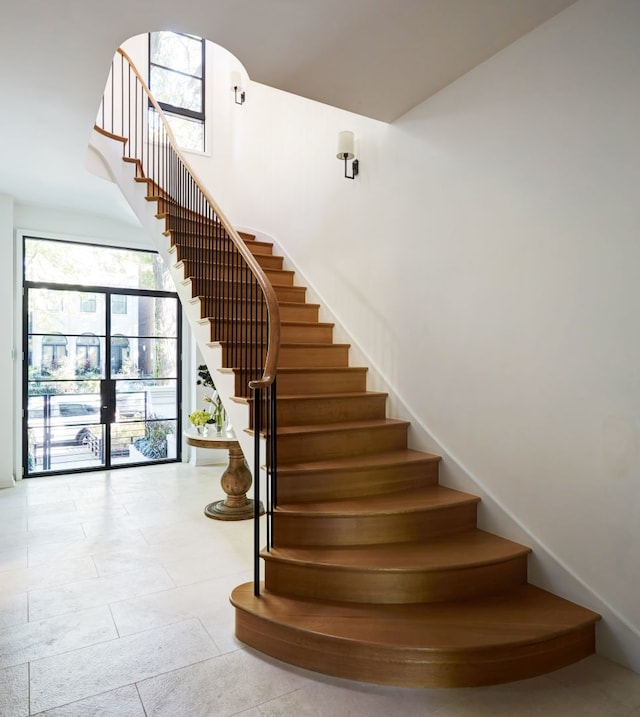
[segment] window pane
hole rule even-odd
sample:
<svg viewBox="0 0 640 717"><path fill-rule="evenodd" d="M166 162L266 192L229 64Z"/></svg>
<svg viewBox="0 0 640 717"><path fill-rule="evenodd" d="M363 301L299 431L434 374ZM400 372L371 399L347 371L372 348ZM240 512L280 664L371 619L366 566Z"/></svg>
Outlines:
<svg viewBox="0 0 640 717"><path fill-rule="evenodd" d="M202 81L163 68L152 66L150 70L150 84L153 95L158 102L170 104L175 107L187 109L196 112L202 112Z"/></svg>
<svg viewBox="0 0 640 717"><path fill-rule="evenodd" d="M112 377L121 379L126 378L172 378L177 376L177 340L171 339L131 338L129 346L126 350L112 344Z"/></svg>
<svg viewBox="0 0 640 717"><path fill-rule="evenodd" d="M200 121L165 113L167 119L179 148L201 152L205 150L204 138L204 123ZM150 118L151 125L156 133L157 129L152 122L160 123L156 113L152 111L153 120Z"/></svg>
<svg viewBox="0 0 640 717"><path fill-rule="evenodd" d="M83 285L88 286L112 286L120 288L143 289L175 291L175 287L159 255L155 253L60 241L26 238L25 243L25 277L27 281ZM63 300L54 296L52 291L45 306L49 307L54 299L59 306Z"/></svg>
<svg viewBox="0 0 640 717"><path fill-rule="evenodd" d="M96 313L96 296L93 294L80 294L80 311L88 313Z"/></svg>
<svg viewBox="0 0 640 717"><path fill-rule="evenodd" d="M116 314L125 315L127 314L127 295L112 295L112 313Z"/></svg>
<svg viewBox="0 0 640 717"><path fill-rule="evenodd" d="M117 385L116 402L116 414L118 423L143 420L166 419L175 419L177 408L177 380L141 380L119 381Z"/></svg>
<svg viewBox="0 0 640 717"><path fill-rule="evenodd" d="M167 31L151 33L150 52L150 61L197 77L202 77L202 44L201 39L182 35Z"/></svg>

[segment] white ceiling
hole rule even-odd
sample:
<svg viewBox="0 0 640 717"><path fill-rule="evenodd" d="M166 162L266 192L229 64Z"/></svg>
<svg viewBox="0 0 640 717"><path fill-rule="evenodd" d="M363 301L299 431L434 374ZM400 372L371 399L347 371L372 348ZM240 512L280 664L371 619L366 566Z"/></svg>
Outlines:
<svg viewBox="0 0 640 717"><path fill-rule="evenodd" d="M252 80L384 121L390 122L560 11L576 0L181 0L111 0L107 3L93 0L0 0L0 192L14 197L17 202L96 212L132 220L112 187L83 170L87 142L114 51L128 37L152 30L169 29L201 35L229 50L242 62Z"/></svg>

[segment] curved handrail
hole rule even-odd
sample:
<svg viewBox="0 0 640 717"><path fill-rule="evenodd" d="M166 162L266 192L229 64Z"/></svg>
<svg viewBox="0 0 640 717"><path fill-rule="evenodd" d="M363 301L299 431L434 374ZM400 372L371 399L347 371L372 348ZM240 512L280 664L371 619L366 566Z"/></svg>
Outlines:
<svg viewBox="0 0 640 717"><path fill-rule="evenodd" d="M269 316L269 336L262 377L249 382L249 387L255 390L268 387L275 382L280 345L281 329L279 306L275 291L263 270L215 201L203 185L178 148L174 135L162 109L151 93L145 81L142 77L129 56L122 48L118 48L117 53L121 55L139 82L148 100L152 105L163 123L164 129L171 143L173 150L188 171L200 191L212 208L257 281L261 289L266 303Z"/></svg>
<svg viewBox="0 0 640 717"><path fill-rule="evenodd" d="M198 295L209 313L212 339L219 342L223 352L223 365L232 367L241 383L237 387L244 393L248 389L253 392L254 538L254 593L260 593L260 470L266 470L267 550L273 543L273 519L277 498L277 396L276 377L281 335L279 304L273 287L259 263L179 151L174 135L164 113L126 52L120 48L114 57L95 127L98 131L122 143L122 160L135 163L135 180L146 183L148 200L157 202L156 217L165 219L165 234L169 235L178 260L184 263L185 276L191 279L193 293ZM264 438L265 464L261 463L261 438ZM150 123L149 109L156 113Z"/></svg>

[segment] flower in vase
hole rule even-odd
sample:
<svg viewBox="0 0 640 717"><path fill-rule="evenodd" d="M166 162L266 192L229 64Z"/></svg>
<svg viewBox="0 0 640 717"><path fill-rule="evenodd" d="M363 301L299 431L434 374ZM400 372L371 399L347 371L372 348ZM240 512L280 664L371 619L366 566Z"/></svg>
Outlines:
<svg viewBox="0 0 640 717"><path fill-rule="evenodd" d="M203 409L199 409L192 412L189 416L190 421L194 426L199 427L209 424L214 423L214 419L209 411Z"/></svg>

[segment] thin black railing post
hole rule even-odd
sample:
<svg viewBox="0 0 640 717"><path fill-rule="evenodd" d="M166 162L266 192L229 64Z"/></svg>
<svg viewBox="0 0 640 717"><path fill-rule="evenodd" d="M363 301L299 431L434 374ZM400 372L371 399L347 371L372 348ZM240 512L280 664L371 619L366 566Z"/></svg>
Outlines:
<svg viewBox="0 0 640 717"><path fill-rule="evenodd" d="M254 596L260 596L260 519L260 438L261 426L260 409L262 397L262 390L257 388L254 392ZM257 406L259 410L255 410Z"/></svg>
<svg viewBox="0 0 640 717"><path fill-rule="evenodd" d="M125 56L121 52L120 67L113 60L109 80L96 121L113 134L127 135L123 148L123 157L135 159L137 176L145 177L148 198L157 199L157 214L166 217L166 227L199 294L209 298L213 340L219 340L223 347L223 365L236 372L236 392L253 400L254 462L254 594L260 596L261 506L261 470L265 469L266 551L272 550L274 534L274 509L277 505L277 456L276 389L275 380L269 386L262 383L270 337L270 317L265 294L255 269L225 224L170 140L169 131L161 115L151 109L153 101L137 71L130 65L125 79ZM260 388L249 386L256 380Z"/></svg>

